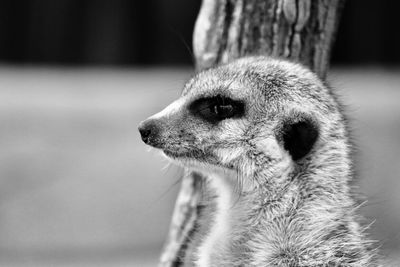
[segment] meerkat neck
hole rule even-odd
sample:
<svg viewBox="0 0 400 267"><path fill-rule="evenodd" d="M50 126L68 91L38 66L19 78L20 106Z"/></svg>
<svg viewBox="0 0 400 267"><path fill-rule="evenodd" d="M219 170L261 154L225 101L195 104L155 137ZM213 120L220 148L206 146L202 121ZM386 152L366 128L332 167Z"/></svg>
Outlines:
<svg viewBox="0 0 400 267"><path fill-rule="evenodd" d="M229 245L229 237L232 225L231 223L232 219L232 210L236 196L235 191L235 186L231 178L221 174L212 174L208 176L210 189L215 197L215 211L211 220L210 230L199 247L197 253L197 266L213 266L211 262L211 258L216 255L224 253L224 247Z"/></svg>

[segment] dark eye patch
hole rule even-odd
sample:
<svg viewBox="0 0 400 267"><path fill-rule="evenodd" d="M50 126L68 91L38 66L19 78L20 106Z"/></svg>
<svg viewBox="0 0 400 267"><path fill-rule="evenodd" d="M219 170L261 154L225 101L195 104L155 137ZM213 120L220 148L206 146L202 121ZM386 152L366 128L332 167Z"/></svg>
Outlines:
<svg viewBox="0 0 400 267"><path fill-rule="evenodd" d="M198 99L194 101L189 105L189 109L190 113L206 121L214 124L226 119L231 118L239 118L244 115L245 107L243 101L238 100L234 100L228 97L219 95L212 97L206 97Z"/></svg>

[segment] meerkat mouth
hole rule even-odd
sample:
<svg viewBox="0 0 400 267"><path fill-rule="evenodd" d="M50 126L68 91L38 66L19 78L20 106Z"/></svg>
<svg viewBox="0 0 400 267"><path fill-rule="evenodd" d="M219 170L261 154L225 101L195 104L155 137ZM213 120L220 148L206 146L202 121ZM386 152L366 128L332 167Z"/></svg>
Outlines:
<svg viewBox="0 0 400 267"><path fill-rule="evenodd" d="M202 160L194 154L190 152L180 152L167 150L163 150L163 155L176 164L185 167L190 167L192 168L198 165L204 164L205 162L206 161L202 162Z"/></svg>
<svg viewBox="0 0 400 267"><path fill-rule="evenodd" d="M232 171L238 171L234 166L227 166L223 165L219 162L215 156L208 154L203 151L196 151L198 150L190 151L180 152L168 150L163 150L164 155L172 161L184 166L194 168L198 168L198 170L205 170L209 171L213 170L217 170L221 171L222 169Z"/></svg>
<svg viewBox="0 0 400 267"><path fill-rule="evenodd" d="M183 159L195 159L197 160L201 159L205 159L207 155L203 152L199 150L187 151L173 151L166 149L164 149L162 150L165 155L174 159L178 159L182 158Z"/></svg>
<svg viewBox="0 0 400 267"><path fill-rule="evenodd" d="M164 150L166 149L162 150L162 151L166 156L174 159L182 157L184 157L183 153L179 153L168 150Z"/></svg>

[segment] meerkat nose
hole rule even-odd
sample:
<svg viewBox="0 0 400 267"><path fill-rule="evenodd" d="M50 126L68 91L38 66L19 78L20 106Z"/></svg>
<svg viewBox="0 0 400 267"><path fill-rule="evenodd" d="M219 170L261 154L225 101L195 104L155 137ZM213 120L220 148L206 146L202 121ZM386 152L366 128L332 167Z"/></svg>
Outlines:
<svg viewBox="0 0 400 267"><path fill-rule="evenodd" d="M149 137L151 133L151 129L145 128L139 128L139 131L141 135L141 137L144 143L145 142L147 144L149 140Z"/></svg>
<svg viewBox="0 0 400 267"><path fill-rule="evenodd" d="M147 120L140 123L138 129L141 135L143 142L149 145L155 146L155 140L158 133L158 130L156 126L152 120Z"/></svg>

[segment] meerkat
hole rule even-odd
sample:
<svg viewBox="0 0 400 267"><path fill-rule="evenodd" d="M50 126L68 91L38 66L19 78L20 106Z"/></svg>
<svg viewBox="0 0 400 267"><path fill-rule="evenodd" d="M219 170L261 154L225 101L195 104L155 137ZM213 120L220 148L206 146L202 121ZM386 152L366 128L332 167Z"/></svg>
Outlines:
<svg viewBox="0 0 400 267"><path fill-rule="evenodd" d="M158 113L139 124L140 135L145 143L159 149L173 162L184 167L205 174L200 216L193 233L188 240L186 252L180 261L186 266L343 266L379 266L376 253L358 221L356 202L351 193L352 167L351 150L346 123L338 101L329 88L312 72L302 65L283 60L261 57L247 57L198 73L185 86L180 98Z"/></svg>

